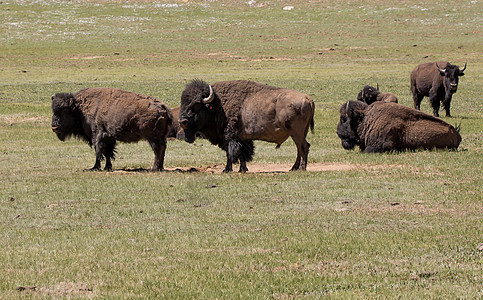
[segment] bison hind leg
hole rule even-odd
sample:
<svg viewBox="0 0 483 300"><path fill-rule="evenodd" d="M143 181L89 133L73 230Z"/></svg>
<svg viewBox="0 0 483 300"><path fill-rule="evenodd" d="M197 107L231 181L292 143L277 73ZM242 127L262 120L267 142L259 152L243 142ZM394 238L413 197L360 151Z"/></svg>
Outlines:
<svg viewBox="0 0 483 300"><path fill-rule="evenodd" d="M152 169L153 173L155 171L162 171L164 168L164 160L166 148L166 139L160 141L156 140L148 140L149 143L155 155L154 163Z"/></svg>
<svg viewBox="0 0 483 300"><path fill-rule="evenodd" d="M115 158L115 154L117 153L115 148L116 146L116 141L114 140L108 140L104 142L103 153L104 156L106 160L106 162L104 170L108 171L112 171L112 164L111 160L114 160Z"/></svg>
<svg viewBox="0 0 483 300"><path fill-rule="evenodd" d="M307 163L310 144L306 141L305 137L302 137L292 136L292 138L297 148L297 157L295 162L291 169L291 171L298 170L306 170Z"/></svg>

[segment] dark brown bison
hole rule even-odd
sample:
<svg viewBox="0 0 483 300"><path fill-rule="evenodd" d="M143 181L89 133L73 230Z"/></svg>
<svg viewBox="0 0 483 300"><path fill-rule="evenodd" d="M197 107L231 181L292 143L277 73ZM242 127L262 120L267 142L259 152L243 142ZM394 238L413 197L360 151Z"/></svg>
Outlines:
<svg viewBox="0 0 483 300"><path fill-rule="evenodd" d="M439 118L440 101L443 105L443 108L446 112L446 117L451 117L450 111L450 107L452 96L457 90L460 76L464 76L464 71L466 68L466 62L463 69L460 70L458 66L452 65L448 62L440 61L441 62L429 63L424 63L415 67L410 74L411 89L413 96L414 108L420 110L420 104L424 96L428 96L431 105L433 109L433 115Z"/></svg>
<svg viewBox="0 0 483 300"><path fill-rule="evenodd" d="M275 143L279 146L290 136L297 146L297 158L291 170L305 170L310 145L305 139L310 127L313 131L314 123L313 118L315 109L314 104L308 95L292 90L263 85L252 81L243 80L218 82L211 85L201 80L194 80L186 86L181 97L181 106L179 118L180 125L184 130L186 142L192 143L199 132L213 144L226 151L227 161L224 172L232 171L232 164L240 161L240 172L247 172L246 162L251 161L254 151L253 140L260 140Z"/></svg>
<svg viewBox="0 0 483 300"><path fill-rule="evenodd" d="M364 102L368 104L372 104L376 101L382 101L389 102L398 103L398 99L397 99L396 95L395 95L391 93L384 93L380 92L378 84L376 88L368 85L365 85L359 94L358 93L357 99Z"/></svg>
<svg viewBox="0 0 483 300"><path fill-rule="evenodd" d="M114 158L116 143L118 141L132 143L143 139L148 141L155 154L154 164L152 170L163 170L163 166L166 146L166 137L169 127L172 122L172 116L170 110L162 103L153 97L147 96L112 88L88 88L79 91L75 95L68 93L58 93L52 97L52 129L61 141L71 136L85 140L90 146L94 146L96 153L95 166L90 170L100 170L102 157L106 158L105 170L112 170L111 159Z"/></svg>
<svg viewBox="0 0 483 300"><path fill-rule="evenodd" d="M381 102L376 102L370 105L359 101L349 101L340 107L340 120L337 129L337 133L341 140L342 146L346 149L353 149L357 144L361 150L368 153L375 152L396 151L439 148L456 149L459 145L461 141L461 137L457 129L440 119L405 106L393 103Z"/></svg>

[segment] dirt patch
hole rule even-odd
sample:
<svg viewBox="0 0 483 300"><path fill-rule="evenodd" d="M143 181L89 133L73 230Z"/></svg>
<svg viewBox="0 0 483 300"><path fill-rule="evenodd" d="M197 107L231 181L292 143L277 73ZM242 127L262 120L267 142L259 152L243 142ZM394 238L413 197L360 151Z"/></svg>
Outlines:
<svg viewBox="0 0 483 300"><path fill-rule="evenodd" d="M307 171L312 172L337 171L348 171L362 167L359 165L343 163L312 163L307 165ZM286 173L290 171L292 164L248 164L249 173ZM195 168L167 168L167 171L189 172L212 173L210 174L222 173L225 167L226 166L222 164ZM235 172L238 170L238 166L235 164L233 168Z"/></svg>
<svg viewBox="0 0 483 300"><path fill-rule="evenodd" d="M22 292L33 293L37 293L49 296L56 298L59 297L70 297L93 298L95 295L91 287L90 287L85 283L62 282L52 286L43 287L29 286L25 287L21 286L16 288L17 291Z"/></svg>

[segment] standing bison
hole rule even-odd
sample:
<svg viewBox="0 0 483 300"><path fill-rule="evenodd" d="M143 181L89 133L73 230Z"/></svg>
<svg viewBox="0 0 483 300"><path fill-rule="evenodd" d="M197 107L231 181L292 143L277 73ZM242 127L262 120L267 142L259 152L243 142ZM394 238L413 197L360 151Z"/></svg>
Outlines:
<svg viewBox="0 0 483 300"><path fill-rule="evenodd" d="M460 70L458 66L452 65L448 62L439 61L441 62L429 63L424 63L416 66L410 74L411 89L413 96L414 108L420 110L420 104L424 96L429 96L429 100L432 107L434 116L439 117L440 101L443 105L443 108L446 112L446 117L451 117L450 110L450 105L453 93L457 92L459 77L464 75L464 71L466 68L466 62L463 69Z"/></svg>
<svg viewBox="0 0 483 300"><path fill-rule="evenodd" d="M381 102L376 102L370 105L359 101L349 101L340 107L340 120L337 129L337 133L341 140L343 148L350 150L358 145L361 150L367 153L377 152L396 151L439 148L456 149L459 145L461 141L461 137L457 129L440 119L405 106L393 103Z"/></svg>
<svg viewBox="0 0 483 300"><path fill-rule="evenodd" d="M85 140L90 146L94 146L96 153L95 166L90 170L100 170L102 157L106 158L105 170L113 170L111 161L114 157L116 144L117 141L126 142L137 142L142 139L147 140L155 154L154 164L152 170L163 170L163 166L166 146L166 139L168 128L172 122L172 116L170 110L158 100L152 97L112 88L89 88L78 91L75 95L68 93L58 93L52 97L52 129L61 141L71 136Z"/></svg>
<svg viewBox="0 0 483 300"><path fill-rule="evenodd" d="M376 101L381 101L398 103L398 101L397 96L391 93L384 93L380 92L378 84L377 83L377 88L367 85L365 85L357 97L357 100L362 101L368 104L372 104Z"/></svg>
<svg viewBox="0 0 483 300"><path fill-rule="evenodd" d="M254 151L253 140L261 140L274 143L280 146L288 137L292 138L297 148L297 158L291 170L305 170L310 145L305 139L310 127L313 131L314 123L313 119L315 108L314 104L308 95L292 90L263 85L252 81L243 80L219 82L210 85L201 80L194 80L186 86L182 94L179 122L185 133L185 140L191 144L199 132L213 144L226 151L227 161L224 172L232 171L232 164L240 161L240 172L248 171L246 163L251 161Z"/></svg>

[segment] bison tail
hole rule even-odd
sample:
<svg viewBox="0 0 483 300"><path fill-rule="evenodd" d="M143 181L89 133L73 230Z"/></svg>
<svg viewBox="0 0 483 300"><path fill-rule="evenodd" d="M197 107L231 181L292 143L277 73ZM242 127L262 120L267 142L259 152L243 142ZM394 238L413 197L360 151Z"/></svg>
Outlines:
<svg viewBox="0 0 483 300"><path fill-rule="evenodd" d="M314 121L314 117L312 116L310 124L310 128L313 135L314 133L314 125L315 127Z"/></svg>

